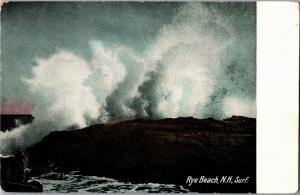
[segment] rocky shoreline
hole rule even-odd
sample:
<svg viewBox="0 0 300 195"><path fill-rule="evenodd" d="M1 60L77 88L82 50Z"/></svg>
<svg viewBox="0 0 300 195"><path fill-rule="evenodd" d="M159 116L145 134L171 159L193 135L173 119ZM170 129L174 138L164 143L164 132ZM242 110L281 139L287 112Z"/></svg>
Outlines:
<svg viewBox="0 0 300 195"><path fill-rule="evenodd" d="M241 117L232 117L224 120L187 118L152 120L139 119L113 123L93 125L82 129L67 131L56 131L51 133L40 142L25 151L27 155L27 168L31 169L30 175L37 175L49 172L54 166L56 170L64 172L77 170L86 175L94 175L112 178L122 181L129 181L135 183L145 183L149 182L173 184L181 185L191 191L200 192L256 192L256 119ZM189 176L196 178L203 176L210 178L227 176L235 178L250 178L246 183L195 183L191 185L186 181Z"/></svg>

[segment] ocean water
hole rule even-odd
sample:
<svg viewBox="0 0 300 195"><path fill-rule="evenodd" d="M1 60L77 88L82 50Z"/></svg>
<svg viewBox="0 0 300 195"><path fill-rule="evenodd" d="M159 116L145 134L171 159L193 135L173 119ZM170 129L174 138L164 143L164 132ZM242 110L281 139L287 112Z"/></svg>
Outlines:
<svg viewBox="0 0 300 195"><path fill-rule="evenodd" d="M73 171L75 172L65 173L52 172L45 174L41 175L38 177L31 178L38 181L43 185L44 192L86 192L109 193L113 193L134 192L169 193L185 193L190 191L181 186L172 184L143 183L139 184L135 184L128 182L122 182L114 179L102 177L94 176L82 176L79 172Z"/></svg>

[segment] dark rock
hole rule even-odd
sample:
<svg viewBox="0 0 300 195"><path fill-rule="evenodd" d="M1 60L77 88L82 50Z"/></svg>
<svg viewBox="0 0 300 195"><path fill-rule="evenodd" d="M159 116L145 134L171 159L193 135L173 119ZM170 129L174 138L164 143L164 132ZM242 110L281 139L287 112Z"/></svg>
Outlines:
<svg viewBox="0 0 300 195"><path fill-rule="evenodd" d="M4 183L2 182L9 183L7 182L14 183L24 183L26 180L26 160L23 153L19 153L14 156L3 158L1 158L1 182Z"/></svg>
<svg viewBox="0 0 300 195"><path fill-rule="evenodd" d="M11 182L3 183L1 184L2 190L6 191L7 192L43 192L43 188L41 184L36 181L37 182L31 183L33 182L25 183L9 183Z"/></svg>
<svg viewBox="0 0 300 195"><path fill-rule="evenodd" d="M3 131L10 130L21 125L23 125L28 124L33 122L34 118L32 115L24 114L1 114L1 120L0 122L1 126L0 130Z"/></svg>
<svg viewBox="0 0 300 195"><path fill-rule="evenodd" d="M29 167L36 171L34 175L49 171L49 165L53 165L63 171L80 170L82 174L104 176L126 181L141 183L149 182L156 183L169 183L180 184L192 191L205 192L256 192L256 120L244 117L233 117L225 120L205 119L197 119L189 117L185 118L154 120L146 120L140 119L109 124L93 125L83 129L67 131L52 132L39 143L28 149ZM188 186L186 182L188 176L201 177L199 176L213 177L232 176L249 177L249 182L242 184L195 184Z"/></svg>
<svg viewBox="0 0 300 195"><path fill-rule="evenodd" d="M43 187L40 183L36 181L32 181L28 182L27 179L26 168L27 170L27 161L26 154L22 152L13 156L4 158L1 158L1 186L4 191L11 192L41 192L43 191Z"/></svg>

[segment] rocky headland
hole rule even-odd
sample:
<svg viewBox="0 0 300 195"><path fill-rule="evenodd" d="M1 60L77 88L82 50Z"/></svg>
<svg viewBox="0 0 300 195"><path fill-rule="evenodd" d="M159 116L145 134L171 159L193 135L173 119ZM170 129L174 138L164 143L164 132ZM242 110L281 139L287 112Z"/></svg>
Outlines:
<svg viewBox="0 0 300 195"><path fill-rule="evenodd" d="M256 119L236 116L224 120L216 120L212 118L198 119L192 117L155 120L138 119L107 124L99 124L76 130L52 132L41 141L25 151L27 160L27 167L31 170L30 175L37 175L48 172L54 168L62 172L77 170L86 175L94 175L112 178L120 180L141 183L151 182L155 183L180 184L191 191L202 192L256 192ZM232 182L204 183L197 182L190 185L187 181L189 176L196 178L203 176L207 178L221 178L225 176L233 177ZM241 178L248 178L248 182L240 183L234 181L236 177Z"/></svg>

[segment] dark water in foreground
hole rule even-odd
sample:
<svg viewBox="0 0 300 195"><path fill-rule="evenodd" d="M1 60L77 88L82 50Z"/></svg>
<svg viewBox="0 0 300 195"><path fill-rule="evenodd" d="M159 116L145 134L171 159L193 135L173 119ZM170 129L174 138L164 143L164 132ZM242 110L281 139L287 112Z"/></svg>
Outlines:
<svg viewBox="0 0 300 195"><path fill-rule="evenodd" d="M31 178L37 180L43 184L44 192L96 192L100 193L117 192L121 193L124 192L145 192L162 193L160 192L168 193L189 192L188 190L183 188L182 186L171 184L143 183L145 184L133 184L129 182L123 182L108 178L103 177L91 176L84 176L79 174L79 172L62 173L54 172L44 174L38 177Z"/></svg>

